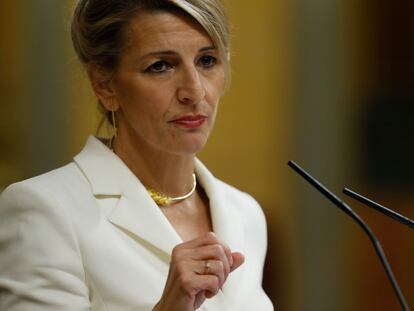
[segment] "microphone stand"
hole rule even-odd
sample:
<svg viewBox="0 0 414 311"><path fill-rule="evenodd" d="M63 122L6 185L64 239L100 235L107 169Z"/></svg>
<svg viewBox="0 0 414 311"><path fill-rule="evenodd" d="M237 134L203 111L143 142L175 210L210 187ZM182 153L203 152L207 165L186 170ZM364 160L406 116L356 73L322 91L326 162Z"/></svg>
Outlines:
<svg viewBox="0 0 414 311"><path fill-rule="evenodd" d="M363 196L347 188L343 188L343 193L360 202L384 214L401 223L406 225L411 228L414 229L414 221L405 216L398 213L390 209L383 206L378 203Z"/></svg>
<svg viewBox="0 0 414 311"><path fill-rule="evenodd" d="M313 186L320 192L329 200L338 207L344 212L357 222L358 225L365 231L372 243L376 252L379 257L382 264L386 272L388 278L400 303L401 307L403 311L410 311L408 304L406 302L402 292L395 278L391 268L386 258L385 254L379 241L374 234L367 224L361 219L359 215L354 212L350 207L329 190L317 180L298 165L294 161L289 161L288 165Z"/></svg>

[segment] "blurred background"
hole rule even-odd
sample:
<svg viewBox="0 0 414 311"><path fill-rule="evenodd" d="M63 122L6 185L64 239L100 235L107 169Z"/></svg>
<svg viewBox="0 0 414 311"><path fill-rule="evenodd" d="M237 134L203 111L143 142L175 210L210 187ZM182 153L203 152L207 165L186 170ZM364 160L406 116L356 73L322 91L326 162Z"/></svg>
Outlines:
<svg viewBox="0 0 414 311"><path fill-rule="evenodd" d="M323 198L285 164L289 159L295 160L353 206L377 234L408 302L414 309L414 236L411 230L341 195L342 186L347 186L414 219L414 71L414 2L410 0L290 0L286 1L264 0L249 1L225 0L232 22L233 43L232 52L233 80L231 89L223 99L215 130L206 149L200 156L216 176L254 195L261 204L268 219L269 248L264 277L264 287L279 310L309 311L328 310L401 310L368 238L353 221ZM85 74L72 51L69 32L70 17L75 0L1 0L0 5L0 189L13 182L39 174L67 163L82 147L88 135L96 131L99 114Z"/></svg>

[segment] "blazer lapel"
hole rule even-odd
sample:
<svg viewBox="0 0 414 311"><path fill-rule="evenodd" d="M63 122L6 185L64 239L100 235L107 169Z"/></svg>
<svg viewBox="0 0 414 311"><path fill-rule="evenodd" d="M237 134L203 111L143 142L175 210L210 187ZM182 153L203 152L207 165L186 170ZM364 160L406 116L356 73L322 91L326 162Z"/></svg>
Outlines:
<svg viewBox="0 0 414 311"><path fill-rule="evenodd" d="M140 181L118 157L97 138L90 136L85 147L74 159L74 160L89 182L93 193L96 198L112 196L119 197L118 202L107 215L107 220L129 234L136 239L145 241L165 253L169 259L173 248L182 241L180 237L152 199L147 192L144 185Z"/></svg>
<svg viewBox="0 0 414 311"><path fill-rule="evenodd" d="M182 241L178 234L158 207L148 194L144 186L138 181L130 183L124 191L117 205L108 216L109 221L117 226L150 243L167 254L169 258L174 247Z"/></svg>
<svg viewBox="0 0 414 311"><path fill-rule="evenodd" d="M198 179L203 186L210 201L210 211L212 219L214 231L220 240L228 245L232 252L239 252L244 253L244 240L243 219L238 211L234 201L227 197L226 187L230 187L216 179L200 161L196 160L196 171ZM230 274L222 290L223 295L219 294L217 299L212 299L207 301L207 306L209 306L214 310L220 310L220 301L224 299L230 301L237 301L237 297L240 293L240 285L245 272L242 266Z"/></svg>
<svg viewBox="0 0 414 311"><path fill-rule="evenodd" d="M234 203L227 198L225 190L221 184L220 186L220 181L216 179L200 161L196 160L195 165L197 177L200 183L203 187L209 199L210 210L213 226L213 230L221 240L227 244L233 251L243 251L244 237L241 218Z"/></svg>
<svg viewBox="0 0 414 311"><path fill-rule="evenodd" d="M174 247L183 241L164 215L146 191L145 187L121 160L97 138L90 136L85 147L74 159L76 163L90 184L93 193L97 200L101 197L113 196L120 198L107 215L108 221L138 240L146 242L163 252L169 258ZM225 186L213 176L200 161L196 159L195 164L195 171L200 184L204 189L209 199L213 228L219 239L228 245L232 251L239 251L243 253L244 240L242 219L231 199L227 198ZM236 279L236 275L226 282L224 290L232 284Z"/></svg>

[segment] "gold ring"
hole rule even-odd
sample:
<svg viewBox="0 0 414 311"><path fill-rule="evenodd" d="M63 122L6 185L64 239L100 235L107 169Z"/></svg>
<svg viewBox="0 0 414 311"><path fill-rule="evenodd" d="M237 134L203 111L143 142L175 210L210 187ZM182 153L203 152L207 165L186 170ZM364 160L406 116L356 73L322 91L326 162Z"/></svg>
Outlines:
<svg viewBox="0 0 414 311"><path fill-rule="evenodd" d="M211 262L208 260L205 261L204 274L209 274L210 272L211 266Z"/></svg>

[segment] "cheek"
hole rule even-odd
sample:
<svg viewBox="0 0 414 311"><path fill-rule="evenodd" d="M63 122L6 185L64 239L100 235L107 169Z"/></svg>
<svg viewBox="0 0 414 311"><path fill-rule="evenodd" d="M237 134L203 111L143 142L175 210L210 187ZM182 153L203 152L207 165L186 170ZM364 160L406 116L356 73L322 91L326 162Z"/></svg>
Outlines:
<svg viewBox="0 0 414 311"><path fill-rule="evenodd" d="M167 101L167 90L160 92L159 84L153 83L145 83L148 81L139 81L139 78L129 83L125 83L119 91L121 95L119 104L126 114L130 115L135 119L156 119L161 117Z"/></svg>
<svg viewBox="0 0 414 311"><path fill-rule="evenodd" d="M207 93L209 104L213 106L217 106L222 95L223 95L225 87L225 83L224 76L218 76L207 84Z"/></svg>
<svg viewBox="0 0 414 311"><path fill-rule="evenodd" d="M223 94L225 89L226 81L224 68L221 66L217 71L214 76L214 79L212 79L212 84L216 91L217 97L221 97Z"/></svg>

